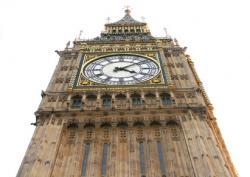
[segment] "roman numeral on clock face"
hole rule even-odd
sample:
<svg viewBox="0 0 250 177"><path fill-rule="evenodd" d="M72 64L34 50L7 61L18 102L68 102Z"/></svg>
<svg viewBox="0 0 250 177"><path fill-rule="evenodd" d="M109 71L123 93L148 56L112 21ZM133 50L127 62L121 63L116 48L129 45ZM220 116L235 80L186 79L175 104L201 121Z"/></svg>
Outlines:
<svg viewBox="0 0 250 177"><path fill-rule="evenodd" d="M109 63L113 63L111 59L110 58L106 58L103 60Z"/></svg>
<svg viewBox="0 0 250 177"><path fill-rule="evenodd" d="M98 77L99 77L103 75L103 73L99 73L99 74L94 75Z"/></svg>
<svg viewBox="0 0 250 177"><path fill-rule="evenodd" d="M106 77L108 78L104 79L104 82L106 82L110 80L112 78L108 76Z"/></svg>
<svg viewBox="0 0 250 177"><path fill-rule="evenodd" d="M148 73L139 73L142 75L146 75L153 76L152 74Z"/></svg>
<svg viewBox="0 0 250 177"><path fill-rule="evenodd" d="M143 60L136 63L137 64L141 64L139 65L145 64L150 62L147 60Z"/></svg>
<svg viewBox="0 0 250 177"><path fill-rule="evenodd" d="M120 57L119 60L121 62L125 61L124 60L124 58Z"/></svg>
<svg viewBox="0 0 250 177"><path fill-rule="evenodd" d="M132 75L133 80L134 80L138 82L140 81L140 80L133 76Z"/></svg>
<svg viewBox="0 0 250 177"><path fill-rule="evenodd" d="M124 79L123 78L119 78L119 83L123 83L124 81Z"/></svg>

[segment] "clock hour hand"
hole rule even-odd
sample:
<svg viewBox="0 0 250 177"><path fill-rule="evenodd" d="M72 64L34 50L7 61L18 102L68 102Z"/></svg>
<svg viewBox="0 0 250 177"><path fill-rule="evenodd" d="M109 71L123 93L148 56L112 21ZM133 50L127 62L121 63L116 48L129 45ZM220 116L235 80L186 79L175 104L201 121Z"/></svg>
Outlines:
<svg viewBox="0 0 250 177"><path fill-rule="evenodd" d="M132 73L137 73L133 70L128 70L124 68L121 70L126 71Z"/></svg>
<svg viewBox="0 0 250 177"><path fill-rule="evenodd" d="M114 72L121 71L126 71L132 73L137 73L133 70L130 70L126 69L123 67L115 67L114 71L113 69Z"/></svg>

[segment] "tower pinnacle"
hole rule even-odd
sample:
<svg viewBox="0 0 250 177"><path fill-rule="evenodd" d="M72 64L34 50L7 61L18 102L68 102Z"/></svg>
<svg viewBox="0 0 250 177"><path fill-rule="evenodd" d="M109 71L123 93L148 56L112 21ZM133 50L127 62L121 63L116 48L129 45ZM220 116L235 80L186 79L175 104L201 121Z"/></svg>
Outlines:
<svg viewBox="0 0 250 177"><path fill-rule="evenodd" d="M125 6L125 11L126 15L129 15L131 13L130 6Z"/></svg>

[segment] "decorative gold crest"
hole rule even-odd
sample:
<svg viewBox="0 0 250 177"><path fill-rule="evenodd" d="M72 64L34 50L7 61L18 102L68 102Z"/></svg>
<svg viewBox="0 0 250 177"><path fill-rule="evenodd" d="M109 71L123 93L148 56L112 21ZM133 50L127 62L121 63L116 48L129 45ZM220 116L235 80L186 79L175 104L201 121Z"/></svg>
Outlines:
<svg viewBox="0 0 250 177"><path fill-rule="evenodd" d="M83 74L80 75L79 85L89 85L92 83L90 81L83 76Z"/></svg>
<svg viewBox="0 0 250 177"><path fill-rule="evenodd" d="M156 59L156 54L154 53L149 53L145 54L145 55L151 58Z"/></svg>
<svg viewBox="0 0 250 177"><path fill-rule="evenodd" d="M99 55L88 54L85 56L85 60L86 62L97 57Z"/></svg>
<svg viewBox="0 0 250 177"><path fill-rule="evenodd" d="M161 77L159 76L153 79L152 80L153 83L161 83Z"/></svg>

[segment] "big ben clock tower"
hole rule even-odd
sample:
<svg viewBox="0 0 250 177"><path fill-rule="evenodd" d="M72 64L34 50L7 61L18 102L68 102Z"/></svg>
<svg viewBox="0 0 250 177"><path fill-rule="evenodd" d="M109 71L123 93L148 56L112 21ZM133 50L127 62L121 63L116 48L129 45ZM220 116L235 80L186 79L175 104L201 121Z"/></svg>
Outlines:
<svg viewBox="0 0 250 177"><path fill-rule="evenodd" d="M238 176L230 158L213 113L213 108L204 90L201 82L195 70L192 60L185 52L185 48L179 46L178 42L169 37L156 38L152 36L146 23L134 20L127 9L123 18L117 22L105 24L105 30L100 36L90 40L75 39L72 49L68 46L63 51L56 51L60 57L58 64L47 88L42 94L42 101L36 113L36 129L16 177L234 177Z"/></svg>

